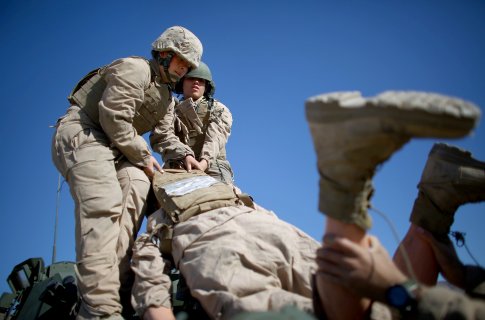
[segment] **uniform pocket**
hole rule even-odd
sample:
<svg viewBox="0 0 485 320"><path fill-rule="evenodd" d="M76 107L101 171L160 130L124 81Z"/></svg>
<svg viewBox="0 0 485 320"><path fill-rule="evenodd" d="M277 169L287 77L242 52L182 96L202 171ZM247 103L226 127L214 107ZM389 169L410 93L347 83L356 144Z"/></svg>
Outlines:
<svg viewBox="0 0 485 320"><path fill-rule="evenodd" d="M80 131L72 138L71 143L71 147L75 150L81 149L87 147L95 145L100 145L104 146L109 147L109 141L105 134L99 131L92 128L86 127L88 128L84 128Z"/></svg>
<svg viewBox="0 0 485 320"><path fill-rule="evenodd" d="M61 124L57 129L55 136L55 141L54 146L55 150L56 162L62 167L64 176L70 168L79 163L95 160L114 160L120 153L118 149L109 147L109 141L106 135L102 132L77 122L67 122Z"/></svg>

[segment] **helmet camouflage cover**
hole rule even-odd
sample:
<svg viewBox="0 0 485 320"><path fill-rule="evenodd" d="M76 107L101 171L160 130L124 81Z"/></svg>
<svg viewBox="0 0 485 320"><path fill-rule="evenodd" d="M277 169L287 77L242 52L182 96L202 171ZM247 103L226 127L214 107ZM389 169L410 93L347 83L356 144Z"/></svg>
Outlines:
<svg viewBox="0 0 485 320"><path fill-rule="evenodd" d="M152 50L160 52L171 51L175 52L179 56L190 64L192 68L195 68L199 65L203 51L203 46L199 39L189 30L180 26L174 26L165 30L152 44Z"/></svg>

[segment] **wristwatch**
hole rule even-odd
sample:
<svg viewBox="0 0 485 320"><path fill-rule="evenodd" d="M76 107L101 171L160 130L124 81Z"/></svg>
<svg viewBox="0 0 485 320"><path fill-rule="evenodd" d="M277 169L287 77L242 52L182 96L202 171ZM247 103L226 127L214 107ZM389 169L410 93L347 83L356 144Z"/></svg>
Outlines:
<svg viewBox="0 0 485 320"><path fill-rule="evenodd" d="M416 298L416 293L419 288L418 283L413 280L409 280L403 283L394 285L388 288L385 295L387 304L397 309L403 313L407 313L413 311L417 303Z"/></svg>

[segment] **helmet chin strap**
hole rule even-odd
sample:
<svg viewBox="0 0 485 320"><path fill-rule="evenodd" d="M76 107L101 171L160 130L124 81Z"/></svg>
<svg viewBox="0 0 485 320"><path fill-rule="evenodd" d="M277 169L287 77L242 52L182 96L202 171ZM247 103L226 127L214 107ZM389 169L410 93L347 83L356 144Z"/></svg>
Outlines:
<svg viewBox="0 0 485 320"><path fill-rule="evenodd" d="M172 82L173 82L175 86L175 82L176 83L182 78L178 76L179 75L169 73L167 69L167 74L168 74L171 81Z"/></svg>
<svg viewBox="0 0 485 320"><path fill-rule="evenodd" d="M172 83L172 87L175 87L175 84L181 79L178 75L170 73L169 71L169 67L172 59L174 55L174 53L170 52L165 56L167 57L161 57L159 53L157 56L157 60L160 66L162 66L166 75Z"/></svg>

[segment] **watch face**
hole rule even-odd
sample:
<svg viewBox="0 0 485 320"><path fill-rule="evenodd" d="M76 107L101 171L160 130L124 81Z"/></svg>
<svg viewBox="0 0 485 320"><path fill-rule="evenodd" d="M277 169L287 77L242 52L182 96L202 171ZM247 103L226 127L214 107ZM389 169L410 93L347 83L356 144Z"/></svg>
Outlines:
<svg viewBox="0 0 485 320"><path fill-rule="evenodd" d="M409 293L405 287L401 285L396 285L389 288L386 295L387 301L390 305L396 308L401 308L406 307L409 303L411 297L410 297Z"/></svg>

